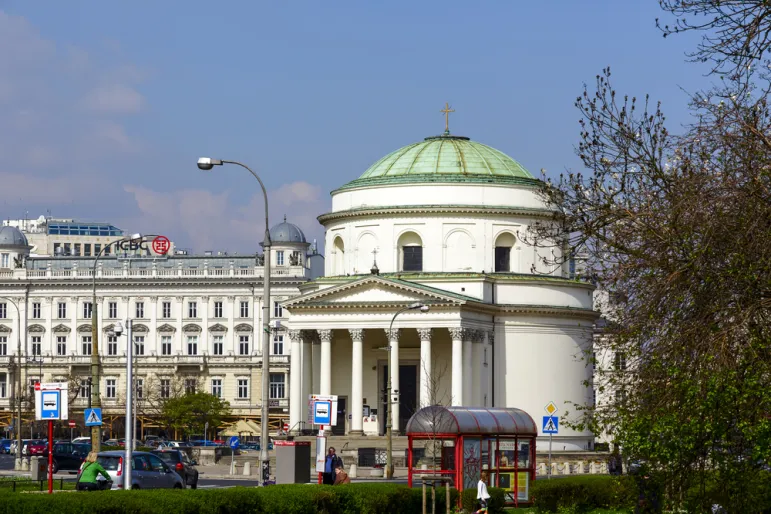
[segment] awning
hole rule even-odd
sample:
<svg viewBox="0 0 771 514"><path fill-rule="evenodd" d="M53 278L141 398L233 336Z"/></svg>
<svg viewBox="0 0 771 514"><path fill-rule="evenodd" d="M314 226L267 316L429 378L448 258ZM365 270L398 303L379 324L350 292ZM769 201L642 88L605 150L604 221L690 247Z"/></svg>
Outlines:
<svg viewBox="0 0 771 514"><path fill-rule="evenodd" d="M407 435L420 436L429 436L442 434L473 435L520 435L537 436L537 427L532 417L522 410L514 408L491 408L450 406L450 407L436 405L426 407L416 412L407 423L406 431Z"/></svg>
<svg viewBox="0 0 771 514"><path fill-rule="evenodd" d="M259 436L261 431L259 424L249 420L239 420L222 431L218 432L220 436Z"/></svg>

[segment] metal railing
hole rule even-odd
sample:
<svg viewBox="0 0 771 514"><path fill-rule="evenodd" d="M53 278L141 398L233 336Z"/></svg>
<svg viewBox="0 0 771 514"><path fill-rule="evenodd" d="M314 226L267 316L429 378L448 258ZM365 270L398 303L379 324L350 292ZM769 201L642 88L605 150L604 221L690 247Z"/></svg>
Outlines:
<svg viewBox="0 0 771 514"><path fill-rule="evenodd" d="M97 278L122 277L120 278L182 277L186 278L195 277L205 278L210 277L216 278L233 277L264 277L264 267L260 267L238 268L233 267L223 268L202 268L196 269L176 267L118 268L98 268L96 274ZM0 271L0 279L17 279L28 280L93 279L92 270L85 268L77 269L56 269L34 270L21 269ZM271 275L283 277L307 277L310 271L302 266L291 266L272 269Z"/></svg>

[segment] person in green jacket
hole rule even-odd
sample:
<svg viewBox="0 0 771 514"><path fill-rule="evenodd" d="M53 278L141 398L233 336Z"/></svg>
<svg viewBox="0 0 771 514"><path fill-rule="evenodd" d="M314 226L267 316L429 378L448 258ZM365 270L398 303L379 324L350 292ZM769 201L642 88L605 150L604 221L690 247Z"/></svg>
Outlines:
<svg viewBox="0 0 771 514"><path fill-rule="evenodd" d="M91 491L103 489L98 483L97 478L100 475L104 477L108 482L112 480L110 476L107 472L97 461L97 452L92 451L88 455L81 468L80 477L77 483L77 490Z"/></svg>

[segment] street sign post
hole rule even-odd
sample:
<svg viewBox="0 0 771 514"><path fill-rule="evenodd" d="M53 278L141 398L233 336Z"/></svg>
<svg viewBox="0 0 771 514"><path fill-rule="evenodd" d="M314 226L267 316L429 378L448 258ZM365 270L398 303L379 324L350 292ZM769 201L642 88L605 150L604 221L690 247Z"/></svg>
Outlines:
<svg viewBox="0 0 771 514"><path fill-rule="evenodd" d="M240 440L238 436L231 436L228 441L228 445L231 449L231 474L235 474L234 465L234 459L235 451L239 448L240 444Z"/></svg>
<svg viewBox="0 0 771 514"><path fill-rule="evenodd" d="M68 420L68 382L56 382L54 383L35 383L35 405L36 419L48 421L48 490L49 494L53 494L53 422L56 420Z"/></svg>
<svg viewBox="0 0 771 514"><path fill-rule="evenodd" d="M559 426L559 418L555 415L558 411L556 404L551 400L543 409L548 413L548 416L543 416L542 433L549 434L549 447L548 460L547 479L550 479L552 474L551 470L552 452L552 439L554 434L558 434Z"/></svg>
<svg viewBox="0 0 771 514"><path fill-rule="evenodd" d="M102 417L101 408L86 408L84 411L85 425L86 427L97 426L102 426Z"/></svg>

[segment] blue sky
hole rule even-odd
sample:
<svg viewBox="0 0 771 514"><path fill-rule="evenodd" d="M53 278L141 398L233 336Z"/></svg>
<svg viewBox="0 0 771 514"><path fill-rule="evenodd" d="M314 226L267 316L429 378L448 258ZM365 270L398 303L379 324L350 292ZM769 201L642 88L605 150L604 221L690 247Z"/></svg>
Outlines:
<svg viewBox="0 0 771 514"><path fill-rule="evenodd" d="M205 174L194 166L199 154L239 160L255 167L271 193L271 218L277 222L284 213L312 238L323 239L323 231L314 218L329 209L331 190L357 177L374 161L394 149L442 131L444 101L457 110L451 117L451 130L504 151L537 175L542 167L551 175L579 166L572 150L578 139L576 96L606 66L611 66L619 92L661 100L673 128L687 121L687 92L706 87L705 67L685 62L684 52L696 44L693 35L664 39L655 27L655 18L662 15L655 0L519 2L506 1L332 2L179 1L175 2L37 2L0 0L0 217L37 217L50 209L54 216L110 221L131 232L164 233L185 248L255 252L263 224L262 201L257 185L245 171L230 166Z"/></svg>

